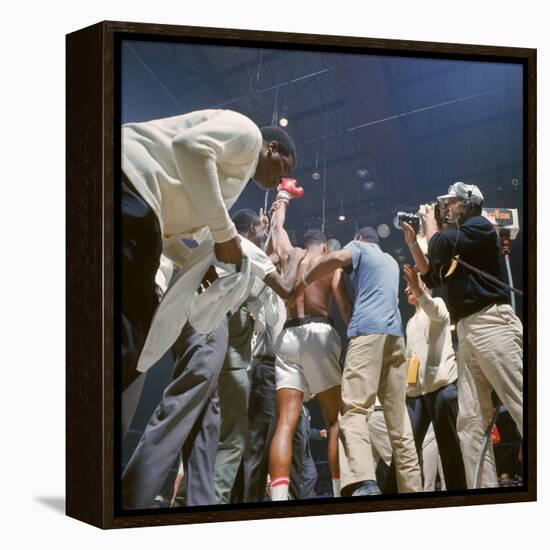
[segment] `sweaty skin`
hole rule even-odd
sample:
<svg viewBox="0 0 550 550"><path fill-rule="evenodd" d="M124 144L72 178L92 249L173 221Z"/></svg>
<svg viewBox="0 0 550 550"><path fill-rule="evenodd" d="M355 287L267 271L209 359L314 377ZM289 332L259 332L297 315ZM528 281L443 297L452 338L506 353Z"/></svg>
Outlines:
<svg viewBox="0 0 550 550"><path fill-rule="evenodd" d="M271 479L279 479L289 476L292 453L292 438L302 409L303 393L295 388L282 388L277 391L278 421L270 449L270 471ZM352 306L347 295L341 269L310 284L294 302L286 302L288 319L316 315L329 316L332 297L335 297L342 318L346 324L351 320ZM328 433L328 460L333 480L339 478L338 449L338 424L337 419L341 404L340 386L338 385L320 393L317 396L324 418ZM284 228L287 203L282 201L276 201L272 207L271 233L268 250L273 249L280 259L283 267L288 260L288 256L293 247ZM297 281L326 255L327 251L326 243L306 246L306 254L298 269Z"/></svg>
<svg viewBox="0 0 550 550"><path fill-rule="evenodd" d="M352 305L347 295L342 270L338 269L337 271L318 280L308 286L303 294L297 297L295 301L287 302L287 318L299 318L312 315L318 315L329 316L331 301L334 295L342 319L347 325L351 321ZM270 211L272 217L271 224L271 233L268 242L268 253L272 251L277 254L281 261L281 267L285 267L288 256L293 247L284 228L287 204L283 201L275 201ZM301 281L303 275L316 265L327 253L326 244L317 244L306 247L306 254L299 267L296 282Z"/></svg>
<svg viewBox="0 0 550 550"><path fill-rule="evenodd" d="M329 316L331 303L333 295L337 303L342 320L348 325L351 318L352 307L346 293L341 269L318 280L307 286L304 293L299 296L294 303L287 303L288 318L299 318L312 315L318 315ZM297 280L300 281L303 275L316 265L325 254L326 245L312 245L306 249L306 254L298 270Z"/></svg>

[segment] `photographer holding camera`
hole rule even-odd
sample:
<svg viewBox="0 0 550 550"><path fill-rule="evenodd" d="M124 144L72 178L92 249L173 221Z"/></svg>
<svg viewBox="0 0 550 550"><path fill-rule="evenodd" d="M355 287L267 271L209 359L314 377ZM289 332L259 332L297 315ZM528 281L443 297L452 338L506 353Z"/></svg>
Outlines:
<svg viewBox="0 0 550 550"><path fill-rule="evenodd" d="M476 464L486 431L494 410L491 395L493 389L512 416L520 435L523 431L523 326L510 305L507 291L480 272L505 282L501 267L501 250L497 232L489 220L482 216L483 195L477 186L458 182L450 186L448 194L438 197L445 217L446 231L441 231L436 218L434 206L428 205L420 212L428 245L427 257L420 248L414 228L406 222L402 224L405 238L423 280L428 288L434 288L446 282L448 286L448 304L452 320L457 326L458 342L458 388L459 410L457 425L462 447L468 487L497 487L498 482L492 445L487 451L480 472L480 484L474 480ZM473 271L455 260L456 255L480 271Z"/></svg>

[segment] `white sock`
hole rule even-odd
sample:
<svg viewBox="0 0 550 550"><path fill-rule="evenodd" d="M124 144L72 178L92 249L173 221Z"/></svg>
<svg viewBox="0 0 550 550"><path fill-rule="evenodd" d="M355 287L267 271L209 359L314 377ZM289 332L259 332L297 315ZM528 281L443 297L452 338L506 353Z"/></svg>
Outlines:
<svg viewBox="0 0 550 550"><path fill-rule="evenodd" d="M332 485L333 489L334 497L339 497L341 496L340 491L341 487L341 483L339 478L332 478Z"/></svg>
<svg viewBox="0 0 550 550"><path fill-rule="evenodd" d="M279 477L278 478L272 479L270 487L271 500L274 501L288 500L289 486L289 477Z"/></svg>

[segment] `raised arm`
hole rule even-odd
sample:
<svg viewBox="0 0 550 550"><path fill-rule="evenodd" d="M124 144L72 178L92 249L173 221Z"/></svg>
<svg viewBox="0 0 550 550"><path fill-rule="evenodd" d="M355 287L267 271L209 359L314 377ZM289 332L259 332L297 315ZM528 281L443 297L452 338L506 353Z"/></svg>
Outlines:
<svg viewBox="0 0 550 550"><path fill-rule="evenodd" d="M274 252L281 258L286 258L290 251L294 248L291 243L287 232L284 228L286 217L286 211L288 204L288 202L277 200L272 205L269 213L271 217L270 226L270 232L265 251Z"/></svg>
<svg viewBox="0 0 550 550"><path fill-rule="evenodd" d="M275 272L270 273L263 279L266 285L273 289L282 299L286 299L290 297L295 285L298 268L302 259L305 255L305 250L298 248L292 249L288 255L288 262L281 275L275 271Z"/></svg>
<svg viewBox="0 0 550 550"><path fill-rule="evenodd" d="M434 299L421 287L418 275L409 265L404 265L404 275L407 283L418 301L419 304L431 320L435 322L447 322L450 318L449 313L442 299Z"/></svg>
<svg viewBox="0 0 550 550"><path fill-rule="evenodd" d="M414 229L410 224L403 222L402 225L405 241L415 262L416 267L421 274L424 274L428 272L430 267L429 262L427 257L419 246L416 233Z"/></svg>

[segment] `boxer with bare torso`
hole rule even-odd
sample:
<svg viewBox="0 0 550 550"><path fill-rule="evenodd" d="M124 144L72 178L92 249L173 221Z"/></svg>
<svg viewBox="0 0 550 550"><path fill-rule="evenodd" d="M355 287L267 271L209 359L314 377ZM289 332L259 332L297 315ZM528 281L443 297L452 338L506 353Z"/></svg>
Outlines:
<svg viewBox="0 0 550 550"><path fill-rule="evenodd" d="M341 345L340 338L329 315L331 302L334 296L343 321L348 324L351 317L352 307L346 291L341 270L310 284L305 292L292 304L287 304L287 320L278 341L276 352L276 380L278 416L277 425L270 449L271 500L287 500L289 477L292 454L292 438L296 428L304 400L315 394L322 410L328 433L328 460L332 478L334 495L339 497L338 432L338 415L341 403L341 369L340 365ZM283 261L293 247L283 226L289 199L294 196L295 182L286 190L283 182L277 199L272 208L271 231L271 243L274 250ZM303 237L301 245L307 252L302 262L298 277L313 267L327 252L326 238L320 230L309 230ZM281 188L289 194L288 199L281 192Z"/></svg>

